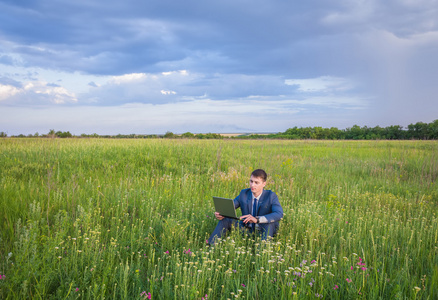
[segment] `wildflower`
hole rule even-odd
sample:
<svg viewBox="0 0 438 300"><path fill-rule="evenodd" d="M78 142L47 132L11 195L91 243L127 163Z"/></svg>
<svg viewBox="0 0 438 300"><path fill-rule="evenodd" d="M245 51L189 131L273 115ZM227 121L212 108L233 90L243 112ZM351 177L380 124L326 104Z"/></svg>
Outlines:
<svg viewBox="0 0 438 300"><path fill-rule="evenodd" d="M316 263L316 260L313 260L312 259L311 264Z"/></svg>
<svg viewBox="0 0 438 300"><path fill-rule="evenodd" d="M347 278L346 277L346 281L349 283L353 282L352 281L351 279Z"/></svg>
<svg viewBox="0 0 438 300"><path fill-rule="evenodd" d="M146 298L144 299L151 299L151 293L150 292L148 293L145 291L144 291L139 295Z"/></svg>
<svg viewBox="0 0 438 300"><path fill-rule="evenodd" d="M6 279L6 275L1 275L0 273L0 280L2 280Z"/></svg>
<svg viewBox="0 0 438 300"><path fill-rule="evenodd" d="M309 284L312 288L313 284L311 281Z"/></svg>
<svg viewBox="0 0 438 300"><path fill-rule="evenodd" d="M208 295L206 294L203 298L202 296L202 300L207 300L208 299Z"/></svg>
<svg viewBox="0 0 438 300"><path fill-rule="evenodd" d="M334 290L339 289L339 286L337 285L336 284L333 288Z"/></svg>
<svg viewBox="0 0 438 300"><path fill-rule="evenodd" d="M79 290L79 288L76 288L75 291L78 292Z"/></svg>
<svg viewBox="0 0 438 300"><path fill-rule="evenodd" d="M245 284L242 283L241 285L242 287L246 287Z"/></svg>
<svg viewBox="0 0 438 300"><path fill-rule="evenodd" d="M165 250L165 254L169 254L169 253L168 249L166 252Z"/></svg>
<svg viewBox="0 0 438 300"><path fill-rule="evenodd" d="M353 266L352 267L351 265L350 270L353 270Z"/></svg>

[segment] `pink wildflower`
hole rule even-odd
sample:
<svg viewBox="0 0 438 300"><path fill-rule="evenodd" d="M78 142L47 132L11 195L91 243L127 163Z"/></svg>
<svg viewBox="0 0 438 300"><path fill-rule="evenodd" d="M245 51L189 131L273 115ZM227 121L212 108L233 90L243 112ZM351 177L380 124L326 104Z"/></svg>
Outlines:
<svg viewBox="0 0 438 300"><path fill-rule="evenodd" d="M151 293L150 292L148 293L145 291L144 291L139 295L145 297L145 299L151 299Z"/></svg>
<svg viewBox="0 0 438 300"><path fill-rule="evenodd" d="M352 281L351 279L347 278L346 277L346 281L349 283L353 282Z"/></svg>
<svg viewBox="0 0 438 300"><path fill-rule="evenodd" d="M169 254L169 253L168 249L166 252L165 250L165 254Z"/></svg>
<svg viewBox="0 0 438 300"><path fill-rule="evenodd" d="M334 290L339 289L339 286L337 285L336 284L333 288Z"/></svg>
<svg viewBox="0 0 438 300"><path fill-rule="evenodd" d="M242 283L241 285L242 287L246 287L246 285Z"/></svg>
<svg viewBox="0 0 438 300"><path fill-rule="evenodd" d="M79 288L76 288L75 291L78 292L79 290Z"/></svg>
<svg viewBox="0 0 438 300"><path fill-rule="evenodd" d="M350 269L353 270L353 266L351 266Z"/></svg>

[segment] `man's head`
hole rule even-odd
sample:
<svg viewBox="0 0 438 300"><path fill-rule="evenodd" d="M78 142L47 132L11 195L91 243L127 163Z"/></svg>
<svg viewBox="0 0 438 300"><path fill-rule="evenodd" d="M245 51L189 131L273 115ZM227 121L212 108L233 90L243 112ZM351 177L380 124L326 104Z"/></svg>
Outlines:
<svg viewBox="0 0 438 300"><path fill-rule="evenodd" d="M261 194L265 185L266 185L267 175L265 171L261 169L256 169L258 170L254 170L251 174L250 181L250 187L253 194L257 197Z"/></svg>

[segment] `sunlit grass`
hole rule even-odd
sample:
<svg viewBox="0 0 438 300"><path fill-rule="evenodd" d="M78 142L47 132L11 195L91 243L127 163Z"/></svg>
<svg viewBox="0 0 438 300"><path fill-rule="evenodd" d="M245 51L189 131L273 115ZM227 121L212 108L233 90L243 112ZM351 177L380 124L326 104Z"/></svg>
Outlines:
<svg viewBox="0 0 438 300"><path fill-rule="evenodd" d="M0 216L3 225L0 230L0 298L53 298L202 299L246 298L251 299L293 298L356 299L434 299L438 297L437 220L438 186L438 143L409 141L270 141L202 140L0 139ZM248 176L254 168L264 168L270 175L267 186L278 194L285 212L278 236L269 243L234 232L213 248L206 248L205 241L218 222L213 218L212 196L233 197L248 184Z"/></svg>

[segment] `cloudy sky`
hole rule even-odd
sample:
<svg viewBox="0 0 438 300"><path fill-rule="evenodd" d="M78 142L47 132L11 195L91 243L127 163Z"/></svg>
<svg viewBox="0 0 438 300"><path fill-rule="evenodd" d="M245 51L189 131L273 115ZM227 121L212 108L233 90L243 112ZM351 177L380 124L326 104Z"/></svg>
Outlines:
<svg viewBox="0 0 438 300"><path fill-rule="evenodd" d="M438 0L311 0L303 1L281 0L227 0L213 1L125 0L121 1L81 0L0 0L0 130L12 135L19 134L47 133L50 129L91 134L190 132L282 132L291 127L316 126L346 128L354 125L367 126L407 125L421 121L429 123L438 118Z"/></svg>

